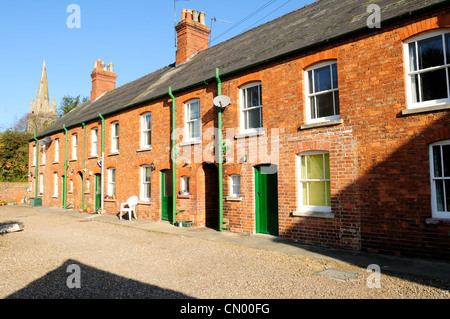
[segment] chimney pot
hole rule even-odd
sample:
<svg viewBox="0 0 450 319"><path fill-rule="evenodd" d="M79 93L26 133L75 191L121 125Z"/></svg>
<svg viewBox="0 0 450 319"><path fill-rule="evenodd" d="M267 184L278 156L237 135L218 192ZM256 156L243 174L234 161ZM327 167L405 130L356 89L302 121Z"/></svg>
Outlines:
<svg viewBox="0 0 450 319"><path fill-rule="evenodd" d="M193 19L195 22L199 22L199 15L198 10L194 10L192 11L193 13Z"/></svg>
<svg viewBox="0 0 450 319"><path fill-rule="evenodd" d="M206 25L205 16L205 12L200 12L199 17L199 21L202 25Z"/></svg>
<svg viewBox="0 0 450 319"><path fill-rule="evenodd" d="M191 9L187 9L186 14L186 19L188 20L192 20L192 11Z"/></svg>
<svg viewBox="0 0 450 319"><path fill-rule="evenodd" d="M182 22L184 20L186 20L186 16L187 10L186 9L182 9L182 13L181 18Z"/></svg>

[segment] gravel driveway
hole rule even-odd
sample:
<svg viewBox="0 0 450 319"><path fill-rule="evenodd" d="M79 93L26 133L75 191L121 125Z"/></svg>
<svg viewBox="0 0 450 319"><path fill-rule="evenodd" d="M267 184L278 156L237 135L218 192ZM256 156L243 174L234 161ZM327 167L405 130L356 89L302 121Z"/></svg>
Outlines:
<svg viewBox="0 0 450 319"><path fill-rule="evenodd" d="M380 288L369 288L365 282L370 274L365 269L341 262L306 256L293 256L278 252L254 249L200 239L154 232L96 221L91 221L47 213L39 213L25 206L17 206L13 209L0 206L0 222L11 221L21 222L25 230L0 236L0 298L156 298L247 299L307 299L336 298L340 299L405 298L450 299L448 280L381 274ZM344 282L315 273L326 269L335 269L354 273L360 276ZM68 289L68 281L74 286L79 277L81 288Z"/></svg>

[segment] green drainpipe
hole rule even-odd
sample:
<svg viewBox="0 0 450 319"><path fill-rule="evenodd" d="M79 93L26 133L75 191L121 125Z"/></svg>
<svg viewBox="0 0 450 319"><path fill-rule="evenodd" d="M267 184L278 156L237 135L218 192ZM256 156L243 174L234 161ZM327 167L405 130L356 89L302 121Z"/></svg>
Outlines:
<svg viewBox="0 0 450 319"><path fill-rule="evenodd" d="M220 107L218 107L218 142L217 140L218 146L218 175L219 175L218 179L219 189L219 230L221 233L224 229L223 224L224 226L223 215L223 147L222 124L222 115L223 109ZM222 85L219 73L219 68L216 68L215 72L216 76L218 93L218 97L222 95Z"/></svg>
<svg viewBox="0 0 450 319"><path fill-rule="evenodd" d="M101 164L101 209L103 212L104 208L104 163L105 143L105 120L101 113L99 113L99 116L102 121L102 140L101 147L102 151Z"/></svg>
<svg viewBox="0 0 450 319"><path fill-rule="evenodd" d="M35 169L35 198L39 197L38 196L38 171L39 147L39 142L36 136L36 129L34 132L34 139L36 142L36 155L35 164L36 162Z"/></svg>
<svg viewBox="0 0 450 319"><path fill-rule="evenodd" d="M176 223L176 214L177 216L176 207L176 161L178 154L177 155L176 139L175 141L176 133L175 135L176 127L176 100L172 92L172 87L169 87L169 95L172 99L172 153L171 157L172 161L172 202L172 222L174 226Z"/></svg>
<svg viewBox="0 0 450 319"><path fill-rule="evenodd" d="M85 123L82 123L83 131L83 160L82 179L82 208L84 211L85 207L85 156L86 138L86 128Z"/></svg>
<svg viewBox="0 0 450 319"><path fill-rule="evenodd" d="M64 170L63 189L62 200L62 204L63 208L67 209L67 179L68 161L67 157L68 147L68 131L64 123L63 128L65 132L65 151Z"/></svg>

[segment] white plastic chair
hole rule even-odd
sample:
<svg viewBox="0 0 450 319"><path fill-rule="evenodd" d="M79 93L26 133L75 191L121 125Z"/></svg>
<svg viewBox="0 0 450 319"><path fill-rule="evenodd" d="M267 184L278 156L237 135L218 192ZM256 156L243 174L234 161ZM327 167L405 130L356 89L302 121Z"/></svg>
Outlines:
<svg viewBox="0 0 450 319"><path fill-rule="evenodd" d="M127 212L129 217L130 222L132 218L132 213L137 220L135 209L138 202L138 198L137 196L133 196L129 198L126 203L121 203L120 218L121 221L122 219L122 214L125 212Z"/></svg>

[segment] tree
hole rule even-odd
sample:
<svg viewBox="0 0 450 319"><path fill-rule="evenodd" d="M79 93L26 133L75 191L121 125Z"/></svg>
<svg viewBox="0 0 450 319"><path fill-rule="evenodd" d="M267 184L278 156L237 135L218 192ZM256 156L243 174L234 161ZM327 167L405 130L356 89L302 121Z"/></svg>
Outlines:
<svg viewBox="0 0 450 319"><path fill-rule="evenodd" d="M75 108L79 105L88 101L89 101L89 97L83 97L82 99L80 95L76 96L78 97L74 97L68 95L64 96L61 103L58 108L57 112L59 117L63 116Z"/></svg>
<svg viewBox="0 0 450 319"><path fill-rule="evenodd" d="M27 181L28 169L28 157L29 153L28 142L32 136L28 133L22 130L20 131L16 128L10 128L0 135L0 141L1 145L0 152L0 180L10 182L16 182Z"/></svg>

